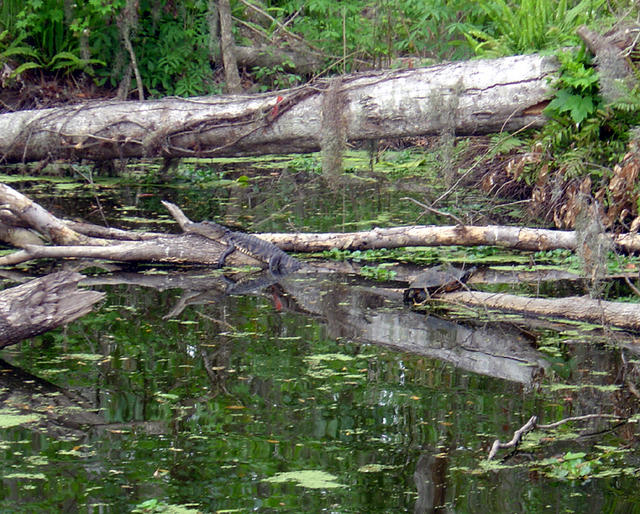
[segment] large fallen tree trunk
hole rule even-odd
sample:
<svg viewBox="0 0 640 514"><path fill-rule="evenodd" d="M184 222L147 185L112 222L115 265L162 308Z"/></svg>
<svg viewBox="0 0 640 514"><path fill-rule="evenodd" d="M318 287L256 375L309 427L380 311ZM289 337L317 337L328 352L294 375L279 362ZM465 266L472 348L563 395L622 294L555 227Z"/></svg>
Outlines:
<svg viewBox="0 0 640 514"><path fill-rule="evenodd" d="M528 55L436 65L428 68L362 73L339 77L339 87L329 88L330 80L320 80L304 86L275 93L193 98L188 99L174 98L141 102L108 101L87 103L50 109L14 112L0 115L0 153L5 162L33 161L46 158L93 159L97 160L132 157L232 156L319 151L323 132L341 132L350 141L440 133L444 130L462 135L489 133L545 124L541 112L550 95L549 77L559 68L556 59L546 56ZM323 120L336 120L345 126L339 130ZM339 110L337 114L322 111L331 108ZM337 97L324 99L326 94Z"/></svg>
<svg viewBox="0 0 640 514"><path fill-rule="evenodd" d="M80 274L72 272L57 272L0 292L0 348L16 343L26 338L35 336L56 327L70 322L90 312L93 305L103 297L104 293L77 289L78 282L84 277Z"/></svg>
<svg viewBox="0 0 640 514"><path fill-rule="evenodd" d="M588 297L569 297L556 299L523 297L509 294L491 293L471 291L445 293L439 297L447 302L458 303L470 306L520 313L526 315L556 317L619 327L636 330L640 329L640 305L633 303L614 302L601 300L595 300Z"/></svg>

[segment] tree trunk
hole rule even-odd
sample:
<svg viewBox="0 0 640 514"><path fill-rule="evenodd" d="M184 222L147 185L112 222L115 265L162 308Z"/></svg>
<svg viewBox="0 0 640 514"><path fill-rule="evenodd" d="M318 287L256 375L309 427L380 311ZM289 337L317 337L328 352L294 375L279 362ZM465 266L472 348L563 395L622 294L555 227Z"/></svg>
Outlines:
<svg viewBox="0 0 640 514"><path fill-rule="evenodd" d="M242 89L234 49L235 45L232 30L232 23L231 10L229 0L218 0L218 9L220 24L220 30L221 50L225 74L226 88L227 92L231 94L237 94L242 92Z"/></svg>
<svg viewBox="0 0 640 514"><path fill-rule="evenodd" d="M234 52L238 64L247 68L256 67L267 67L269 68L280 67L287 72L294 72L300 74L310 74L321 67L322 61L318 55L307 52L297 51L270 46L247 47L241 46L236 46Z"/></svg>
<svg viewBox="0 0 640 514"><path fill-rule="evenodd" d="M24 339L43 333L60 325L68 323L90 312L93 305L104 297L104 293L77 289L78 282L84 277L80 274L72 272L59 272L42 277L16 287L0 292L0 348L16 343Z"/></svg>
<svg viewBox="0 0 640 514"><path fill-rule="evenodd" d="M319 80L311 84L274 93L237 96L202 97L188 99L170 98L140 102L107 101L86 103L58 108L7 113L0 116L0 151L5 162L33 161L46 158L91 159L95 160L134 157L235 156L318 151L320 147L322 128L322 101L330 80ZM531 55L436 65L428 68L375 72L347 75L341 78L340 95L344 100L343 114L338 118L344 120L346 138L351 141L454 132L460 136L542 126L545 121L542 111L552 93L547 79L559 68L554 57Z"/></svg>

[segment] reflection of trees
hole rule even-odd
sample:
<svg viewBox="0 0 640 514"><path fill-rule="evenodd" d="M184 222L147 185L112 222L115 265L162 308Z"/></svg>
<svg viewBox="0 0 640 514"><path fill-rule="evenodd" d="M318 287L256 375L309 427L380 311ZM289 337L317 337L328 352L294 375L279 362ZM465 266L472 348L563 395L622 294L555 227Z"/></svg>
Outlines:
<svg viewBox="0 0 640 514"><path fill-rule="evenodd" d="M266 287L277 308L302 312L324 318L332 337L343 337L372 344L380 344L404 351L423 355L452 363L458 367L482 374L528 384L548 365L545 359L531 347L527 338L510 326L476 327L458 324L409 311L401 302L401 296L397 289L366 286L340 274L293 274L282 278L279 285L273 284L273 277L266 275L239 282L247 287L231 286L223 276L191 272L166 276L145 276L130 274L114 274L108 279L112 284L120 280L160 289L178 287L183 290L181 298L168 315L178 316L187 306L220 302L225 294L230 291L234 294L261 294ZM104 279L89 279L94 285Z"/></svg>
<svg viewBox="0 0 640 514"><path fill-rule="evenodd" d="M531 347L529 339L509 325L462 325L412 312L401 303L401 294L398 288L373 287L369 284L340 274L296 274L282 278L279 284L272 284L273 280L241 282L247 291L237 288L232 293L238 297L231 301L225 296L230 284L220 274L205 270L192 270L187 273L156 274L114 273L87 279L86 284L126 284L116 302L134 306L139 312L123 324L136 333L118 335L109 329L98 329L84 336L96 346L93 351L113 358L101 365L102 385L119 393L105 398L97 392L94 407L114 406L114 402L141 402L118 413L119 419L132 420L134 412L141 412L144 420L161 415L154 391L171 391L187 386L192 380L181 367L201 366L205 373L200 373L198 387L207 387L203 395L197 394L182 405L187 411L213 394L229 392L226 384L237 339L226 334L240 329L237 319L242 311L242 294L265 295L278 310L297 312L317 317L324 321L331 336L369 344L381 345L450 363L461 369L526 385L532 384L538 374L548 367L547 361ZM584 388L574 391L557 393L567 406L564 416L598 412L597 406L617 404L620 409L633 410L634 395ZM634 363L623 364L618 360L611 361L610 353L585 344L574 351L584 362L578 369L617 369L621 375L616 383L634 385ZM253 376L249 385L260 395L268 395L269 384ZM178 303L175 294L151 295L139 285L158 290L182 289ZM126 366L141 372L137 375L120 373L112 367L119 357ZM593 383L593 377L575 372L575 380ZM159 378L157 364L161 359L168 362ZM604 384L612 384L614 374L597 379ZM168 313L176 318L162 322L159 317ZM155 308L155 320L146 314ZM179 323L190 323L185 330Z"/></svg>

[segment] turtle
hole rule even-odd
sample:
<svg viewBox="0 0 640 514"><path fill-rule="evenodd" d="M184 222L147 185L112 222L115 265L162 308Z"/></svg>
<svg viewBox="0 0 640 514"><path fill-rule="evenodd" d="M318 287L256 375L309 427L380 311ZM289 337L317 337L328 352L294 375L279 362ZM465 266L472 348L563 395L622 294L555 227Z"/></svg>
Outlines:
<svg viewBox="0 0 640 514"><path fill-rule="evenodd" d="M447 265L440 265L428 269L421 273L410 283L408 288L404 292L404 299L406 303L421 304L432 297L445 292L450 292L461 288L477 268L473 267L466 269L457 268Z"/></svg>

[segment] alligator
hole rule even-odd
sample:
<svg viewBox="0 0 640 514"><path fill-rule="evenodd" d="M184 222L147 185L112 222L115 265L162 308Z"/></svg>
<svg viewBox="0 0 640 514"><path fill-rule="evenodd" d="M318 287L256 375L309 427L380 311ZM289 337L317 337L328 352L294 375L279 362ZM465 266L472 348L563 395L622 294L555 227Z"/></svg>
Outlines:
<svg viewBox="0 0 640 514"><path fill-rule="evenodd" d="M223 225L210 221L205 221L198 223L191 222L183 225L184 230L225 244L229 247L219 257L218 266L223 267L226 259L233 251L238 251L259 261L268 263L270 273L275 274L290 273L303 267L300 261L290 256L273 244L250 234L233 231Z"/></svg>

